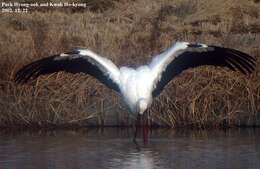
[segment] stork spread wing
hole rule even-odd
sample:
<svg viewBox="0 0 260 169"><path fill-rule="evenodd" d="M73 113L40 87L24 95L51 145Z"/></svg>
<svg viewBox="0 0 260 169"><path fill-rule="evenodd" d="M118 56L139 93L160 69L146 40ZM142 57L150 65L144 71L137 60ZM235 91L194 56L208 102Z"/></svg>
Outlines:
<svg viewBox="0 0 260 169"><path fill-rule="evenodd" d="M120 73L118 67L109 60L105 58L100 56L89 50L85 49L78 49L71 52L61 54L52 56L35 61L25 66L18 71L15 76L15 81L18 83L25 83L30 80L35 79L41 75L50 74L56 72L63 71L73 73L78 73L82 72L83 73L88 74L96 78L101 82L106 85L110 88L115 90L115 91L119 92L119 79Z"/></svg>
<svg viewBox="0 0 260 169"><path fill-rule="evenodd" d="M160 94L160 93L168 82L172 80L172 79L183 71L187 69L201 66L206 65L211 65L216 66L227 67L234 71L238 70L244 74L248 74L253 72L255 68L256 63L256 59L249 55L237 50L228 48L213 46L208 46L204 44L193 44L186 42L178 42L167 50L159 55L155 57L149 65L152 70L154 79L153 78L154 88L153 93L152 93L154 97Z"/></svg>

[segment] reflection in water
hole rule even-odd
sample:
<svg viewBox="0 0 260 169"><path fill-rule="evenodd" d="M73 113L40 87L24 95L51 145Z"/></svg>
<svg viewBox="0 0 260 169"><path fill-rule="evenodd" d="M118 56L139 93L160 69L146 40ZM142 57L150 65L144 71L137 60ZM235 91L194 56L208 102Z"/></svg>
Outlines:
<svg viewBox="0 0 260 169"><path fill-rule="evenodd" d="M158 164L159 157L157 153L150 150L142 150L138 151L131 151L125 154L122 154L111 159L108 164L109 168L114 169L112 168L131 169L137 168L144 169L152 169L156 167L159 167L159 162Z"/></svg>
<svg viewBox="0 0 260 169"><path fill-rule="evenodd" d="M140 149L137 149L135 144L132 141L133 131L125 129L107 129L103 130L93 129L83 129L81 130L61 130L44 132L40 131L35 132L30 131L18 132L13 133L9 131L4 131L0 132L0 169L11 169L54 168L63 169L68 168L79 169L83 168L90 169L131 169L135 168L142 169L155 169L159 168L168 169L179 168L177 169L193 168L197 169L202 168L250 168L255 169L260 167L260 129L236 129L224 131L218 130L201 131L181 130L165 130L167 129L154 130L151 132L148 144L144 145L139 139Z"/></svg>

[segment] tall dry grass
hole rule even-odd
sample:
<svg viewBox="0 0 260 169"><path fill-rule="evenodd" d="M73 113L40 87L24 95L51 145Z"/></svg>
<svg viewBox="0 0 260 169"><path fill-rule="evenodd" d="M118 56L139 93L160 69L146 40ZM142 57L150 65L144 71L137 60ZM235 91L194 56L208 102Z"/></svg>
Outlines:
<svg viewBox="0 0 260 169"><path fill-rule="evenodd" d="M136 66L149 62L153 56L176 41L187 41L200 42L234 48L250 54L258 59L256 71L251 76L244 76L234 72L217 68L205 67L186 71L169 84L161 95L155 100L149 112L149 120L153 124L175 127L179 126L212 127L242 125L260 125L259 113L260 105L260 65L259 61L260 49L260 26L259 22L260 4L254 1L223 0L217 1L195 0L177 0L173 1L163 0L158 1L140 0L133 1L127 0L118 1L114 0L106 1L86 1L89 5L87 9L82 9L78 11L74 9L52 9L40 10L32 9L33 13L25 14L0 14L0 109L0 126L34 126L32 127L99 125L133 125L133 118L128 115L128 111L118 95L111 91L91 77L80 74L76 75L61 73L41 77L37 80L25 85L18 85L13 82L14 73L24 65L34 60L54 54L66 51L75 47L86 47L100 54L109 58L118 65L125 65Z"/></svg>

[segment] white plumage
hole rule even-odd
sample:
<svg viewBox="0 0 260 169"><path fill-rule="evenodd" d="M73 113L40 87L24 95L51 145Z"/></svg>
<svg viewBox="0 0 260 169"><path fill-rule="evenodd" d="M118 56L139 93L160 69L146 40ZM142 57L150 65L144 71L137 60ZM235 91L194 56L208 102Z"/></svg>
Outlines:
<svg viewBox="0 0 260 169"><path fill-rule="evenodd" d="M214 46L208 46L204 44L194 44L186 42L177 42L171 47L160 54L154 57L150 64L141 66L136 69L128 67L123 67L119 68L112 62L106 58L102 57L91 51L86 49L77 49L71 52L56 55L41 59L23 67L23 68L18 71L15 77L15 81L19 83L24 83L31 79L34 79L41 75L48 74L60 71L65 71L73 73L77 73L82 72L93 76L110 88L120 93L129 107L132 113L137 114L143 114L152 103L153 98L159 95L168 82L183 71L189 68L192 68L204 65L209 65L227 67L233 70L238 70L243 73L246 74L253 72L256 62L255 58L237 50Z"/></svg>

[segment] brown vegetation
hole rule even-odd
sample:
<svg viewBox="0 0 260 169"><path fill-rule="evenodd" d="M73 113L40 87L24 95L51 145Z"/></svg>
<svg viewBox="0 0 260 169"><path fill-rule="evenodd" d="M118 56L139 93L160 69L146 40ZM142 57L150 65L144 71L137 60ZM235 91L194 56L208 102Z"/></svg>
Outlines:
<svg viewBox="0 0 260 169"><path fill-rule="evenodd" d="M259 22L260 16L260 5L257 1L221 0L177 0L173 1L163 0L158 1L142 0L104 1L87 1L89 8L78 11L72 10L61 10L49 9L45 11L34 10L28 14L0 14L0 122L0 126L13 126L20 125L24 126L101 125L132 125L133 119L127 114L127 110L117 95L89 76L60 73L41 77L37 80L25 85L18 85L13 82L14 73L24 65L34 60L54 54L66 51L77 46L86 47L112 60L118 65L128 65L135 66L149 62L153 56L176 41L187 41L200 42L234 48L250 54L258 59L256 71L251 76L243 76L238 73L211 67L205 67L186 71L167 86L165 91L154 102L150 111L150 119L153 124L172 126L183 126L210 127L241 125L260 125L259 111L260 107L260 26Z"/></svg>

